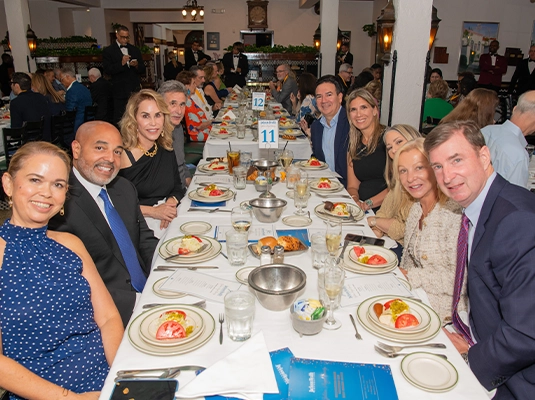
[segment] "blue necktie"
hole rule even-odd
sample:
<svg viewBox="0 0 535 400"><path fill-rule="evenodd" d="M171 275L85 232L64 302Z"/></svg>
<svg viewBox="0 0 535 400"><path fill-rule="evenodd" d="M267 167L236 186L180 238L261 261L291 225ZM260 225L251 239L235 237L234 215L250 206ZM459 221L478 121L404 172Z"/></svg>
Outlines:
<svg viewBox="0 0 535 400"><path fill-rule="evenodd" d="M103 188L99 194L99 196L104 201L105 211L107 217L113 234L116 240L131 277L131 284L137 292L142 292L146 282L146 278L137 259L137 254L131 239L122 219L111 203L106 190Z"/></svg>

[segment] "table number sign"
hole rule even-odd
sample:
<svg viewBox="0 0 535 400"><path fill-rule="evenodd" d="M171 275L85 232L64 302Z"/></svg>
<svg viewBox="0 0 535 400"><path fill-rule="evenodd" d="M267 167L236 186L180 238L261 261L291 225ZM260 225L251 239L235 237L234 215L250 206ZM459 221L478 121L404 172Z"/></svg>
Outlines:
<svg viewBox="0 0 535 400"><path fill-rule="evenodd" d="M253 92L252 95L252 110L264 111L265 106L266 102L265 100L266 96L266 92Z"/></svg>
<svg viewBox="0 0 535 400"><path fill-rule="evenodd" d="M258 138L259 148L264 149L274 148L278 148L279 133L278 120L258 120Z"/></svg>

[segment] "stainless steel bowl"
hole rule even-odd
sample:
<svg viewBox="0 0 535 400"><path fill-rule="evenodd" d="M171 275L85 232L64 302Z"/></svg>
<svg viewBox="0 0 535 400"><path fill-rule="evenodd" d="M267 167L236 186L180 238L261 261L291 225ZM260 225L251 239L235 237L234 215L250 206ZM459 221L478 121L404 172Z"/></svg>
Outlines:
<svg viewBox="0 0 535 400"><path fill-rule="evenodd" d="M295 266L287 264L271 264L257 267L249 274L248 279L249 287L253 290L261 305L269 310L276 311L281 311L289 309L293 304L296 299L303 291L306 285L306 273L299 268Z"/></svg>
<svg viewBox="0 0 535 400"><path fill-rule="evenodd" d="M277 166L279 162L275 161L264 159L259 159L253 162L253 166L259 170L260 171L274 170Z"/></svg>
<svg viewBox="0 0 535 400"><path fill-rule="evenodd" d="M287 205L287 201L282 199L276 198L259 198L248 201L253 210L253 213L258 221L262 222L271 223L278 221L282 213L285 206Z"/></svg>

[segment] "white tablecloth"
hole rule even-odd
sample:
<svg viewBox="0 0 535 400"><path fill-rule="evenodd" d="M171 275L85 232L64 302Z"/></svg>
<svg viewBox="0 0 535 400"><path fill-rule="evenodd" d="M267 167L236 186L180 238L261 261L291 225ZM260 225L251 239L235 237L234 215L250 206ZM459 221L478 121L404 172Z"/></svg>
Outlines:
<svg viewBox="0 0 535 400"><path fill-rule="evenodd" d="M391 366L399 399L488 399L487 394L442 330L432 341L447 344L447 349L440 350L456 368L459 374L459 382L452 391L442 394L434 394L423 391L409 384L403 377L400 370L401 357L393 359L385 358L376 353L373 348L378 339L357 323L359 330L364 340L360 341L355 339L353 327L350 322L349 315L357 310L355 306L338 309L335 313L336 318L342 321L343 325L339 330L332 331L324 330L315 336L301 338L292 328L289 311L275 312L266 310L257 301L253 335L262 330L267 344L270 351L288 346L296 357L364 363L387 364ZM147 355L134 349L125 335L102 391L101 399L108 399L113 388L113 381L119 369L145 368L194 364L208 367L236 350L241 344L232 341L228 338L225 327L223 345L219 345L218 334L214 335L206 345L190 353L178 356L166 357L159 357ZM215 227L219 224L230 225L230 213L215 213L187 212L191 200L184 198L178 210L179 216L172 222L166 235L161 241L181 234L179 226L188 221L208 221L214 229L205 235L213 235ZM133 318L142 313L142 304L153 303L191 303L199 299L189 296L174 301L157 297L151 289L155 281L172 274L172 272L153 272L148 279L145 289L133 313ZM317 298L317 271L312 268L310 251L302 255L284 258L286 263L293 264L304 270L307 275L307 286L302 298ZM218 270L202 271L229 280L234 280L236 271L240 268L231 267L222 255L206 263L219 266ZM285 194L287 190L284 184L273 185L272 193L288 201L288 205L279 221L273 225L278 229L293 229L282 224L282 218L292 214L295 210L293 203ZM225 208L230 209L245 200L256 198L258 194L252 185L247 185L247 189L238 191L236 202L229 201ZM313 223L309 228L324 228L324 223L314 215L313 208L324 200L313 194L306 209L311 211ZM363 233L369 236L374 236L371 230L363 220L364 227L350 226L344 227L343 233ZM218 314L224 312L224 304L207 301L206 309L217 319ZM178 378L181 387L194 378L194 373L185 371ZM260 261L249 254L246 266L258 266ZM163 261L156 253L153 265L162 265ZM347 271L348 278L356 275ZM196 185L192 184L189 190L195 190ZM260 223L254 219L253 227Z"/></svg>

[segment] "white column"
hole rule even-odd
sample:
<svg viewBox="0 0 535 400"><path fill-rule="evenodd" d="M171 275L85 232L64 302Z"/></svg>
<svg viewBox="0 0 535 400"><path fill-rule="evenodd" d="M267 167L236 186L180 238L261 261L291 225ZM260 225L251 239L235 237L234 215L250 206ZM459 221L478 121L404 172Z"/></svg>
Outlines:
<svg viewBox="0 0 535 400"><path fill-rule="evenodd" d="M9 0L4 2L6 16L12 53L14 60L15 72L24 72L28 71L27 56L30 60L30 68L33 73L36 69L36 65L34 61L31 57L27 42L26 35L28 24L31 26L28 0Z"/></svg>
<svg viewBox="0 0 535 400"><path fill-rule="evenodd" d="M428 49L431 24L432 0L393 0L395 10L396 20L392 45L392 54L397 49L397 66L394 91L394 100L392 114L392 125L398 123L410 124L418 129L419 123L423 88L425 77L425 61ZM392 71L392 62L385 68L383 88L383 101L381 107L381 120L382 124L387 124L390 100Z"/></svg>
<svg viewBox="0 0 535 400"><path fill-rule="evenodd" d="M107 29L105 22L105 8L90 8L89 15L90 15L92 36L97 39L97 43L107 47L107 45L109 35L108 33L109 29Z"/></svg>
<svg viewBox="0 0 535 400"><path fill-rule="evenodd" d="M335 69L337 46L338 27L339 19L339 0L321 1L320 17L321 27L321 48L320 50L322 55L321 68L321 75L331 74L335 74Z"/></svg>

